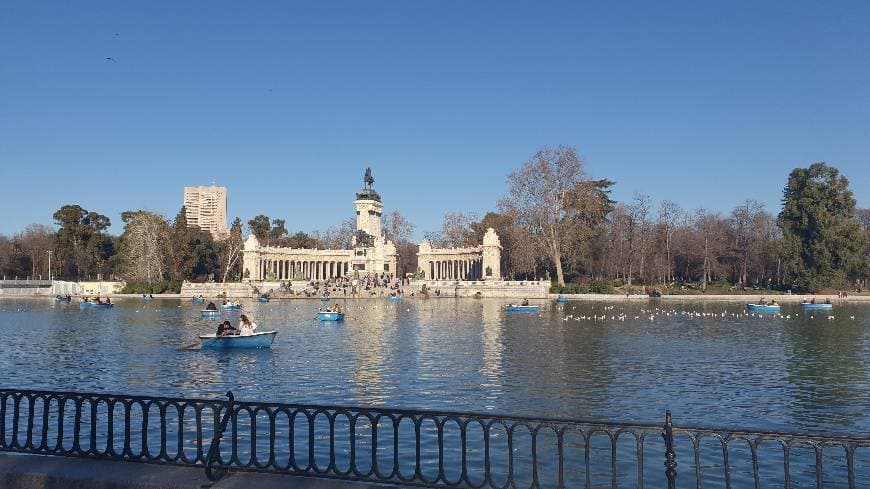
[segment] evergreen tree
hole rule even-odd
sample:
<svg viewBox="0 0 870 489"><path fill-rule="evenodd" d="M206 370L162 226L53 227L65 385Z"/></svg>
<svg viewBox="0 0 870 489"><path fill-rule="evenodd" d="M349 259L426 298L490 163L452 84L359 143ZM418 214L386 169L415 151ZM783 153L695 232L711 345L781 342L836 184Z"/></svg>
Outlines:
<svg viewBox="0 0 870 489"><path fill-rule="evenodd" d="M778 215L778 224L782 230L785 259L791 265L793 286L799 289L815 291L825 287L843 288L848 276L855 274L866 263L867 257L863 256L864 238L855 214L856 202L850 189L848 180L835 168L822 163L814 163L808 168L797 168L791 172L784 192L782 212Z"/></svg>

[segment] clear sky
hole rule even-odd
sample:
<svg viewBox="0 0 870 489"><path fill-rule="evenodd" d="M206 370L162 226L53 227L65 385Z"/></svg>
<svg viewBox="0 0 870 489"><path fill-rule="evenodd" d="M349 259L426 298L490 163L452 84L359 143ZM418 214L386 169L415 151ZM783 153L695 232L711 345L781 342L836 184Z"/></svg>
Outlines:
<svg viewBox="0 0 870 489"><path fill-rule="evenodd" d="M370 165L387 210L398 209L417 225L417 234L438 228L444 211L490 211L506 188L506 175L543 145L572 144L584 155L591 177L615 179L614 198L627 201L635 191L679 201L686 208L704 207L726 212L746 198L759 199L775 213L790 169L823 160L838 167L850 180L860 206L870 206L870 1L696 2L315 1L90 2L6 0L0 6L0 233L14 233L30 222L51 223L52 212L72 202L111 216L113 233L121 233L120 211L145 208L173 217L182 203L182 186L217 183L229 187L229 214L246 220L260 213L285 218L290 231L324 229L352 215L353 192L361 187L364 168Z"/></svg>

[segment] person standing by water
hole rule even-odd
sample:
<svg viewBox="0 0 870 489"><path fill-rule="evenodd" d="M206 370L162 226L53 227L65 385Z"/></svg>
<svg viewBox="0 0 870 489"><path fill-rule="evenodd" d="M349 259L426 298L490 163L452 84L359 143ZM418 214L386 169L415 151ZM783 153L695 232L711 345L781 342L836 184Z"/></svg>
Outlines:
<svg viewBox="0 0 870 489"><path fill-rule="evenodd" d="M253 334L258 325L250 320L246 315L242 314L240 317L239 335L243 336L247 336Z"/></svg>

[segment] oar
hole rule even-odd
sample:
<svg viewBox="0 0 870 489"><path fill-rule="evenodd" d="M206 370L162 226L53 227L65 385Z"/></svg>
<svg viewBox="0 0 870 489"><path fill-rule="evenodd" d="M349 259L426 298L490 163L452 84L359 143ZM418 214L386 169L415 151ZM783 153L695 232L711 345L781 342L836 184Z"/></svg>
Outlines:
<svg viewBox="0 0 870 489"><path fill-rule="evenodd" d="M196 347L200 345L200 341L198 340L194 340L192 341L184 344L179 347L180 350L188 350Z"/></svg>

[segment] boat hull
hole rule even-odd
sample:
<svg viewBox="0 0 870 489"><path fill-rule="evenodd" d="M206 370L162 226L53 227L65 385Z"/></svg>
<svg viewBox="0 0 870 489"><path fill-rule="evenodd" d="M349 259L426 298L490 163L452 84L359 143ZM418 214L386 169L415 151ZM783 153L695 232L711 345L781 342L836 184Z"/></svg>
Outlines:
<svg viewBox="0 0 870 489"><path fill-rule="evenodd" d="M821 303L802 303L803 310L830 310L833 308L833 304Z"/></svg>
<svg viewBox="0 0 870 489"><path fill-rule="evenodd" d="M780 312L782 306L776 305L769 305L751 304L747 304L747 310L754 312Z"/></svg>
<svg viewBox="0 0 870 489"><path fill-rule="evenodd" d="M564 304L568 302L568 300L563 298L557 298L556 300L555 298L555 303L558 304Z"/></svg>
<svg viewBox="0 0 870 489"><path fill-rule="evenodd" d="M388 297L387 300L393 302L397 302L401 301L401 297Z"/></svg>
<svg viewBox="0 0 870 489"><path fill-rule="evenodd" d="M89 308L104 309L108 309L113 307L113 304L103 304L84 302L80 302L78 306L82 309Z"/></svg>
<svg viewBox="0 0 870 489"><path fill-rule="evenodd" d="M204 303L205 301L205 299L203 298L192 298L191 301L193 303Z"/></svg>
<svg viewBox="0 0 870 489"><path fill-rule="evenodd" d="M336 322L344 320L345 314L337 312L318 312L318 319L321 321L332 321Z"/></svg>
<svg viewBox="0 0 870 489"><path fill-rule="evenodd" d="M217 349L255 349L270 348L277 334L277 330L268 332L256 333L249 335L235 335L218 337L214 335L203 335L199 337L202 343L202 348Z"/></svg>
<svg viewBox="0 0 870 489"><path fill-rule="evenodd" d="M201 310L201 317L206 318L218 318L221 316L221 312L218 310Z"/></svg>
<svg viewBox="0 0 870 489"><path fill-rule="evenodd" d="M534 305L525 306L519 305L509 305L505 307L505 311L508 312L533 313L539 312L540 306Z"/></svg>
<svg viewBox="0 0 870 489"><path fill-rule="evenodd" d="M268 298L261 297L257 300L261 303L269 303L270 301L270 299Z"/></svg>
<svg viewBox="0 0 870 489"><path fill-rule="evenodd" d="M240 310L242 306L238 305L222 305L219 307L223 310Z"/></svg>

